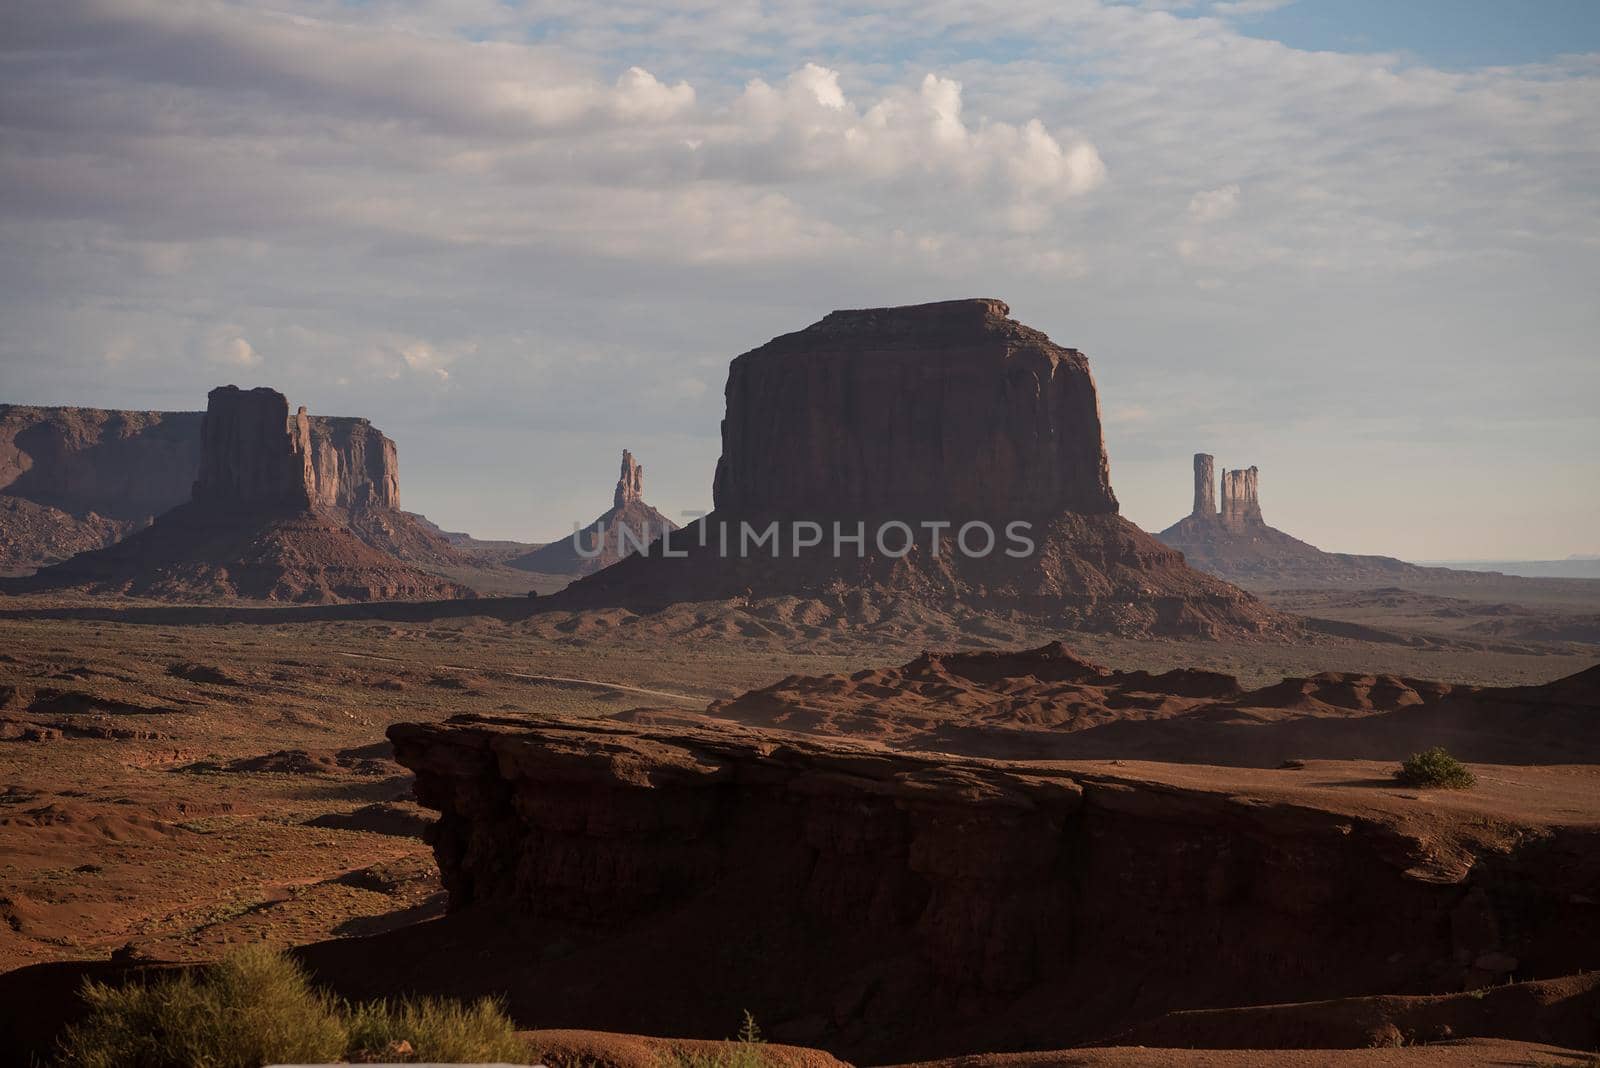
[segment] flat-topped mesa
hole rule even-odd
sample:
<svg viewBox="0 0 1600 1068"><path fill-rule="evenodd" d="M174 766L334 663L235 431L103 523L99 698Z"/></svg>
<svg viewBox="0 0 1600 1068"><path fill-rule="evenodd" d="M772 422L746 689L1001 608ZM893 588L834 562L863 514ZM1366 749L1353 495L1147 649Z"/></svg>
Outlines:
<svg viewBox="0 0 1600 1068"><path fill-rule="evenodd" d="M716 509L734 514L783 514L828 517L893 514L908 520L1116 513L1118 504L1111 487L1095 386L1084 354L1055 345L1048 337L1009 318L1009 307L997 299L972 299L894 308L836 311L806 329L782 336L731 361L714 495Z"/></svg>
<svg viewBox="0 0 1600 1068"><path fill-rule="evenodd" d="M1194 469L1194 498L1192 515L1199 517L1215 517L1217 512L1215 481L1214 458L1211 454L1197 453L1193 457Z"/></svg>
<svg viewBox="0 0 1600 1068"><path fill-rule="evenodd" d="M1258 499L1258 469L1254 466L1247 469L1224 470L1222 474L1221 493L1221 518L1224 523L1235 526L1246 525L1260 525L1264 523Z"/></svg>
<svg viewBox="0 0 1600 1068"><path fill-rule="evenodd" d="M622 453L620 476L614 491L614 508L621 508L628 504L642 502L642 466L636 462L630 451L624 449Z"/></svg>
<svg viewBox="0 0 1600 1068"><path fill-rule="evenodd" d="M303 406L291 420L285 395L264 386L245 391L231 385L215 388L208 395L208 407L202 424L200 466L192 496L196 503L232 507L309 508L315 498L315 476L312 465L310 422Z"/></svg>

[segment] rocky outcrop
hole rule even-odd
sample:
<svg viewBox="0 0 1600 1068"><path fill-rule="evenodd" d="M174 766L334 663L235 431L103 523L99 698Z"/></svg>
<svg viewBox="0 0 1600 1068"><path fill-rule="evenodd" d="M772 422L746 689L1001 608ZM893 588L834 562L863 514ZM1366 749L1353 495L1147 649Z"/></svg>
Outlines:
<svg viewBox="0 0 1600 1068"><path fill-rule="evenodd" d="M1224 524L1237 527L1249 525L1259 525L1263 523L1258 494L1258 469L1253 466L1247 469L1223 470L1222 475L1220 519Z"/></svg>
<svg viewBox="0 0 1600 1068"><path fill-rule="evenodd" d="M1194 501L1192 514L1201 517L1216 515L1217 511L1214 457L1208 454L1196 453L1194 457Z"/></svg>
<svg viewBox="0 0 1600 1068"><path fill-rule="evenodd" d="M202 413L104 410L85 408L0 405L0 493L33 501L78 516L92 512L111 519L146 522L150 517L188 499L199 467Z"/></svg>
<svg viewBox="0 0 1600 1068"><path fill-rule="evenodd" d="M622 455L620 476L614 491L613 508L622 508L629 504L642 502L643 498L642 484L643 474L642 465L638 464L630 452L624 448Z"/></svg>
<svg viewBox="0 0 1600 1068"><path fill-rule="evenodd" d="M145 526L157 515L188 501L200 480L203 412L152 412L0 405L0 495L9 500L8 515L0 515L0 571L26 572L114 542ZM345 511L356 534L374 547L428 565L459 566L467 561L425 521L400 511L396 444L363 418L307 415L313 500L320 506ZM53 525L39 521L47 513L59 516ZM225 498L240 488L215 487Z"/></svg>
<svg viewBox="0 0 1600 1068"><path fill-rule="evenodd" d="M1061 512L1108 514L1117 511L1103 440L1097 395L1086 357L1009 318L1009 306L996 299L976 299L904 307L833 312L810 328L780 337L735 359L730 366L714 497L718 510L812 516L896 513L906 520L1025 516Z"/></svg>
<svg viewBox="0 0 1600 1068"><path fill-rule="evenodd" d="M618 606L651 612L677 603L804 598L855 623L878 626L889 616L961 613L1022 614L1045 625L1122 633L1243 636L1292 631L1295 626L1240 591L1186 568L1180 556L1116 514L1095 389L1086 357L1009 318L1004 302L982 299L837 313L733 359L711 515L559 593L551 606L578 609Z"/></svg>
<svg viewBox="0 0 1600 1068"><path fill-rule="evenodd" d="M314 497L318 504L355 511L370 509L399 510L400 506L397 445L365 419L344 417L312 417L311 422L311 449Z"/></svg>
<svg viewBox="0 0 1600 1068"><path fill-rule="evenodd" d="M349 511L324 504L319 495L311 421L303 406L291 418L285 396L266 387L245 391L229 385L211 391L201 433L202 448L191 501L162 513L151 526L113 545L78 555L7 586L17 592L73 589L173 599L239 598L304 601L446 598L469 594L462 586L416 569L355 536ZM367 509L361 515L406 515L395 510ZM329 497L337 497L336 484L326 483Z"/></svg>
<svg viewBox="0 0 1600 1068"><path fill-rule="evenodd" d="M612 565L632 554L644 551L665 534L678 529L678 525L643 500L643 468L626 448L622 453L619 478L614 489L612 508L571 536L514 556L506 561L508 566L529 572L559 576L577 576L590 574Z"/></svg>
<svg viewBox="0 0 1600 1068"><path fill-rule="evenodd" d="M1258 467L1221 471L1220 508L1215 504L1213 456L1198 452L1194 457L1195 473L1194 506L1192 513L1156 535L1161 542L1181 552L1189 565L1232 582L1263 589L1292 585L1330 585L1473 580L1471 573L1441 568L1424 568L1389 557L1326 552L1265 523L1260 503Z"/></svg>
<svg viewBox="0 0 1600 1068"><path fill-rule="evenodd" d="M198 504L239 509L306 509L315 497L311 460L310 429L305 407L301 407L291 421L284 395L264 386L246 391L230 385L211 390L202 429L201 463L191 498Z"/></svg>
<svg viewBox="0 0 1600 1068"><path fill-rule="evenodd" d="M474 984L505 992L521 1021L650 1033L713 1034L730 1006L749 1008L775 1039L810 1043L867 1063L974 1052L1058 1048L1094 1040L1170 1011L1490 985L1512 959L1519 974L1565 975L1599 963L1600 916L1588 902L1599 877L1591 818L1553 805L1535 811L1461 797L1438 797L1422 811L1399 793L1349 785L1356 767L1247 772L996 761L890 750L874 743L709 724L656 729L593 721L466 716L441 724L401 724L389 729L397 760L415 772L418 800L442 814L431 836L451 905L463 926L499 936ZM385 954L426 990L439 966L419 935ZM690 994L670 974L697 976ZM525 961L560 958L542 969Z"/></svg>

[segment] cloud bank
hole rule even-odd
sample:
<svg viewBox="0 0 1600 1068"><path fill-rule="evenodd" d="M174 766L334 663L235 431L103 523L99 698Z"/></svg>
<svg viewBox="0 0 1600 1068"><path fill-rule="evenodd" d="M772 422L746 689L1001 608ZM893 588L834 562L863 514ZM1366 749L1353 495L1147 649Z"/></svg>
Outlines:
<svg viewBox="0 0 1600 1068"><path fill-rule="evenodd" d="M1247 5L1194 8L1107 3L933 4L504 4L487 0L196 2L189 0L18 0L0 9L0 371L6 400L192 408L222 376L274 383L317 411L368 415L401 441L408 502L485 535L548 536L589 517L625 444L651 464L653 492L669 509L706 504L725 363L733 355L835 308L985 294L1006 297L1020 317L1089 352L1110 408L1140 414L1109 427L1117 486L1133 519L1155 528L1184 511L1189 452L1262 463L1275 523L1334 548L1438 557L1587 549L1600 504L1576 502L1533 544L1513 520L1487 520L1459 468L1505 474L1506 513L1599 474L1596 422L1582 401L1600 386L1591 285L1600 264L1600 58L1572 55L1529 66L1443 72L1397 56L1303 52L1237 33ZM1374 512L1412 516L1399 531L1301 486L1341 486L1368 495ZM489 483L527 485L526 496L475 493L457 474L468 463Z"/></svg>

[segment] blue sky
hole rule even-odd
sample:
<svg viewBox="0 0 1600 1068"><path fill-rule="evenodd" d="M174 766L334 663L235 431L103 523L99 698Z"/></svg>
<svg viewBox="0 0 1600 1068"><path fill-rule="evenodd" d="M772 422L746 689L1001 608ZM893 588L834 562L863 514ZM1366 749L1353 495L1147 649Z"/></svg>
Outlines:
<svg viewBox="0 0 1600 1068"><path fill-rule="evenodd" d="M0 400L193 410L216 384L273 385L316 413L366 415L399 442L405 504L480 536L551 539L605 509L622 447L646 465L645 497L669 514L708 506L728 359L835 309L986 295L1008 300L1018 318L1089 354L1100 389L1114 484L1131 520L1158 530L1188 510L1190 454L1207 450L1225 467L1259 466L1268 521L1328 549L1425 559L1547 557L1600 550L1600 357L1600 62L1592 3L1350 2L999 0L709 0L505 3L492 0L13 0L0 17Z"/></svg>
<svg viewBox="0 0 1600 1068"><path fill-rule="evenodd" d="M1298 49L1346 52L1403 52L1422 62L1447 69L1539 63L1564 54L1600 52L1600 5L1591 0L1299 0L1237 20L1241 33L1276 40Z"/></svg>

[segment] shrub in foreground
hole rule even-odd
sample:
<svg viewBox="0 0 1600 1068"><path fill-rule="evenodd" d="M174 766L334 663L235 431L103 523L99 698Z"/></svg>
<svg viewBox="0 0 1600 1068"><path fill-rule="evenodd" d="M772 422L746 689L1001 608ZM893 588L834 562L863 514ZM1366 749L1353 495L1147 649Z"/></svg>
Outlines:
<svg viewBox="0 0 1600 1068"><path fill-rule="evenodd" d="M500 1006L488 998L471 1004L428 998L346 1004L316 990L303 970L283 953L252 946L233 953L215 966L119 987L88 981L82 991L91 1011L82 1022L69 1028L62 1039L59 1063L86 1068L257 1068L270 1063L351 1061L530 1062L530 1051Z"/></svg>
<svg viewBox="0 0 1600 1068"><path fill-rule="evenodd" d="M313 989L303 971L282 955L258 946L237 951L211 968L119 987L88 981L81 992L91 1009L87 1018L67 1031L62 1043L61 1064L87 1068L256 1068L272 1062L317 1062L340 1059L346 1048L346 1031L333 1000Z"/></svg>
<svg viewBox="0 0 1600 1068"><path fill-rule="evenodd" d="M528 1063L530 1059L528 1045L514 1034L514 1025L499 1004L486 997L468 1005L457 1001L425 998L360 1003L348 1008L349 1050L350 1059L387 1060L445 1063L478 1062Z"/></svg>
<svg viewBox="0 0 1600 1068"><path fill-rule="evenodd" d="M1474 774L1464 765L1441 747L1437 746L1411 756L1395 773L1395 777L1405 785L1424 788L1466 789L1473 786L1476 781Z"/></svg>

